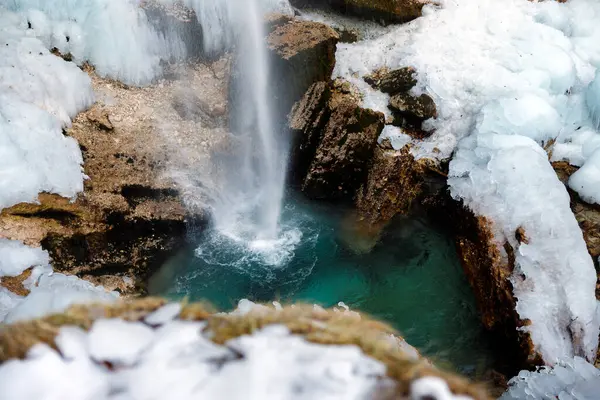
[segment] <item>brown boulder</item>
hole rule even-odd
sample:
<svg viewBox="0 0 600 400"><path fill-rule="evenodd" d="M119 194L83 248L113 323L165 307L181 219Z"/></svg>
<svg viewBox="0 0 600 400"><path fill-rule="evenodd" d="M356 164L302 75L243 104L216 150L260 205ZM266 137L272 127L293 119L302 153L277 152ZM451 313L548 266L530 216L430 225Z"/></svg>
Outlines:
<svg viewBox="0 0 600 400"><path fill-rule="evenodd" d="M393 95L402 92L409 92L417 83L415 76L416 72L414 68L410 67L405 67L396 70L380 69L371 74L364 77L365 81L374 88L380 90L381 92Z"/></svg>
<svg viewBox="0 0 600 400"><path fill-rule="evenodd" d="M363 220L374 226L384 226L397 215L408 215L416 201L421 201L424 196L435 195L445 186L445 177L438 173L436 168L432 167L433 161L424 159L417 160L410 154L408 145L397 151L387 148L382 144L375 149L373 160L365 182L358 193L356 201L356 207Z"/></svg>
<svg viewBox="0 0 600 400"><path fill-rule="evenodd" d="M425 0L325 0L291 0L290 3L294 6L299 8L312 7L317 7L321 8L325 7L332 8L340 13L347 14L384 23L395 23L406 22L421 16L422 7L431 1Z"/></svg>
<svg viewBox="0 0 600 400"><path fill-rule="evenodd" d="M271 55L271 92L275 97L273 103L276 115L284 116L288 114L295 102L301 99L304 94L313 83L321 81L329 81L335 64L335 58L336 46L339 40L338 34L327 25L315 22L286 18L279 19L277 24L270 24L273 28L266 39Z"/></svg>
<svg viewBox="0 0 600 400"><path fill-rule="evenodd" d="M417 97L411 95L407 93L398 93L390 98L389 105L388 107L401 118L413 122L421 122L427 119L437 117L437 111L435 103L431 97L426 94L423 94Z"/></svg>
<svg viewBox="0 0 600 400"><path fill-rule="evenodd" d="M377 140L384 126L384 118L383 114L367 109L360 108L358 99L352 94L334 90L327 104L327 121L322 130L322 137L316 149L315 154L310 163L306 177L302 185L302 189L310 198L325 199L352 199L363 181L369 166Z"/></svg>
<svg viewBox="0 0 600 400"><path fill-rule="evenodd" d="M291 169L291 179L293 183L298 183L303 180L307 173L311 162L315 154L322 136L323 131L330 115L328 111L327 104L331 95L331 91L328 82L317 82L310 87L303 98L295 104L290 114L288 124L293 140L290 165L294 166Z"/></svg>

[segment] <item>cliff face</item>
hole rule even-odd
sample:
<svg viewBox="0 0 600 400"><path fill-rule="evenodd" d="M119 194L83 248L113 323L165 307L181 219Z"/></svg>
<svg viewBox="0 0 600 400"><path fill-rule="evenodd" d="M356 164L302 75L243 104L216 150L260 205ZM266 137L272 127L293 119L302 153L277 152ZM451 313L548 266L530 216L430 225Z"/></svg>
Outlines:
<svg viewBox="0 0 600 400"><path fill-rule="evenodd" d="M191 77L190 83L202 97L189 98L190 90L182 88L175 80L163 80L145 88L128 87L117 82L96 77L93 70L89 70L99 101L90 109L78 115L71 127L63 133L78 140L84 159L84 171L88 178L84 183L84 191L73 202L55 195L40 194L39 204L20 204L2 211L0 221L3 237L22 240L27 244L42 247L50 252L55 270L76 275L126 294L142 292L146 278L170 253L185 241L186 222L202 222L205 218L200 209L189 215L184 206L182 195L171 176L173 171L181 167L182 159L189 162L207 152L216 139L214 131L222 124L226 111L226 60L211 64L197 64L193 68L172 73L184 73ZM186 147L189 158L180 157L176 149Z"/></svg>

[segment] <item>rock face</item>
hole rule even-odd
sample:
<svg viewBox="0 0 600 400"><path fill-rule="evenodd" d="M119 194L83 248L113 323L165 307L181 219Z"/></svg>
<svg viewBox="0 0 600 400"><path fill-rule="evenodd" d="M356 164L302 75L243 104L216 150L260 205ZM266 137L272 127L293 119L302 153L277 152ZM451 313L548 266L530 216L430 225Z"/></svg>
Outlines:
<svg viewBox="0 0 600 400"><path fill-rule="evenodd" d="M185 242L186 221L203 221L203 214L187 214L178 186L170 177L171 168L177 167L169 157L176 155L177 160L188 163L208 152L211 143L217 136L206 119L206 113L213 113L215 124L221 117L219 109L226 107L226 86L229 76L215 77L212 69L224 70L225 63L217 65L196 65L180 72L188 78L185 82L186 87L195 88L201 97L190 104L196 108L182 115L178 107L181 89L176 81L163 81L147 88L131 88L113 81L99 78L90 70L94 89L100 101L87 111L78 115L65 133L78 141L84 160L84 172L89 178L84 181L84 190L74 202L56 195L44 194L39 195L39 204L19 204L0 213L0 235L7 238L23 240L27 245L40 245L50 253L55 270L80 277L125 294L135 294L141 292L148 276L179 246ZM185 156L179 156L178 150L186 150Z"/></svg>
<svg viewBox="0 0 600 400"><path fill-rule="evenodd" d="M398 151L379 146L375 150L373 160L366 180L358 194L356 202L357 209L362 219L372 226L384 226L397 215L405 215L409 214L416 200L420 200L423 195L435 193L444 187L443 177L439 175L437 181L428 168L428 163L424 160L415 161L407 146Z"/></svg>
<svg viewBox="0 0 600 400"><path fill-rule="evenodd" d="M356 192L364 180L370 163L377 140L383 128L384 122L384 114L361 108L356 94L339 82L329 90L325 81L312 86L301 101L296 106L290 116L290 124L297 143L294 160L296 164L292 168L301 179L302 191L311 198L333 200L352 200Z"/></svg>
<svg viewBox="0 0 600 400"><path fill-rule="evenodd" d="M290 3L294 6L299 8L310 7L322 7L327 6L341 13L379 21L383 23L397 23L406 22L419 17L423 6L430 1L424 0L325 0L291 0Z"/></svg>
<svg viewBox="0 0 600 400"><path fill-rule="evenodd" d="M292 147L291 160L290 162L293 166L290 171L291 175L291 181L296 184L300 183L304 180L321 139L324 128L328 121L329 115L327 105L331 96L331 90L327 82L322 81L314 84L310 87L303 98L295 104L290 114L289 124L290 132L294 140Z"/></svg>
<svg viewBox="0 0 600 400"><path fill-rule="evenodd" d="M463 269L475 296L477 306L483 325L495 338L496 345L501 349L498 353L502 363L506 363L509 375L516 374L519 370L528 366L539 365L543 362L535 350L530 335L517 329L527 325L528 321L520 320L515 308L517 299L513 296L512 284L509 280L515 266L514 250L508 242L502 244L495 238L493 221L475 215L460 203L450 198L449 194L445 193L441 196L427 199L424 205L433 218L448 228L454 238ZM514 232L517 237L524 232Z"/></svg>
<svg viewBox="0 0 600 400"><path fill-rule="evenodd" d="M271 82L274 99L272 104L275 108L275 115L286 116L290 111L295 102L301 99L311 85L316 82L329 80L334 69L336 46L339 40L339 35L331 28L324 24L308 21L302 21L284 17L271 16L266 24L272 28L267 38L267 42L271 53L271 67L272 71ZM285 124L285 117L280 123Z"/></svg>

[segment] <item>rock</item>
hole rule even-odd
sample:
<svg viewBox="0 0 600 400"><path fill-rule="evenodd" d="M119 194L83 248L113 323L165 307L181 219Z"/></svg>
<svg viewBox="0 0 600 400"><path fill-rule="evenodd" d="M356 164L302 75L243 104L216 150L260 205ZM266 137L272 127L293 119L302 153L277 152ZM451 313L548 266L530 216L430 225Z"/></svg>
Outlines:
<svg viewBox="0 0 600 400"><path fill-rule="evenodd" d="M220 125L224 124L224 118L227 112L225 106L219 105L213 107L209 104L201 99L194 93L192 89L181 89L176 92L172 100L172 106L182 119L197 122L201 122L210 128L214 128Z"/></svg>
<svg viewBox="0 0 600 400"><path fill-rule="evenodd" d="M348 29L340 27L341 28L334 27L335 31L338 33L339 37L339 41L342 43L354 43L358 41L359 39L359 32L355 30L351 29Z"/></svg>
<svg viewBox="0 0 600 400"><path fill-rule="evenodd" d="M413 156L409 152L409 148L405 147L398 151L384 149L378 146L375 150L373 160L366 180L358 194L356 203L357 209L363 219L370 225L383 227L397 214L408 214L414 201L422 194L424 181L423 177L425 170L422 164L415 161Z"/></svg>
<svg viewBox="0 0 600 400"><path fill-rule="evenodd" d="M393 95L402 92L409 92L417 83L415 76L416 72L414 68L410 67L405 67L396 70L380 69L371 74L364 77L365 81L374 88L386 93Z"/></svg>
<svg viewBox="0 0 600 400"><path fill-rule="evenodd" d="M74 201L55 195L43 193L39 195L39 204L18 204L0 212L0 237L21 240L32 246L41 246L50 253L55 271L75 275L127 295L143 293L146 279L185 242L186 222L204 222L205 217L201 210L192 214L184 205L177 186L165 173L171 165L170 155L177 154L177 159L193 166L196 159L205 159L208 149L199 145L203 141L215 140L220 136L197 123L183 119L171 105L180 91L176 82L168 81L142 88L124 87L106 79L101 79L90 70L93 88L107 103L100 102L77 116L65 134L77 140L82 151L84 172L89 178L84 181L84 190ZM226 104L226 87L229 77L217 79L208 66L198 64L186 65L191 78L184 81L199 97L199 102L215 115L219 106ZM112 124L111 134L106 134L106 120ZM185 156L179 157L178 149L185 149ZM108 113L110 120L104 118Z"/></svg>
<svg viewBox="0 0 600 400"><path fill-rule="evenodd" d="M159 0L141 0L139 4L146 14L151 23L158 31L164 34L168 34L172 32L177 32L179 38L182 40L186 50L186 54L191 57L200 57L204 58L209 55L204 53L203 36L203 32L195 13L191 8L186 7L183 3L178 1L168 4Z"/></svg>
<svg viewBox="0 0 600 400"><path fill-rule="evenodd" d="M323 131L328 120L329 116L327 105L331 95L331 91L327 82L317 82L310 87L302 99L294 105L290 115L288 123L293 140L290 164L292 165L291 172L291 181L298 184L306 175L321 139Z"/></svg>
<svg viewBox="0 0 600 400"><path fill-rule="evenodd" d="M509 279L514 269L515 263L514 248L506 241L499 241L494 235L495 229L492 221L475 215L461 203L450 198L449 194L445 193L441 196L428 198L424 203L427 213L436 221L450 231L455 240L459 257L466 277L473 291L483 325L492 335L499 350L500 364L507 365L510 370L505 372L510 375L515 375L520 369L542 364L542 359L535 349L528 333L518 329L527 325L529 321L520 319L516 310L516 302Z"/></svg>
<svg viewBox="0 0 600 400"><path fill-rule="evenodd" d="M0 278L0 287L3 287L13 293L20 296L25 296L29 295L30 291L24 287L23 282L31 276L32 268L29 268L19 275L14 277L5 276Z"/></svg>
<svg viewBox="0 0 600 400"><path fill-rule="evenodd" d="M327 7L332 8L341 13L360 17L366 19L375 20L385 24L406 22L421 16L422 7L431 1L423 0L325 0L291 0L290 3L297 8L316 7L320 8Z"/></svg>
<svg viewBox="0 0 600 400"><path fill-rule="evenodd" d="M87 117L88 121L95 125L95 126L101 130L110 131L114 129L113 125L111 122L107 111L97 107L91 110L87 113Z"/></svg>
<svg viewBox="0 0 600 400"><path fill-rule="evenodd" d="M437 117L437 113L436 106L432 98L426 94L423 94L417 97L411 95L407 93L398 93L390 98L390 101L388 107L395 113L399 114L402 118L412 122L421 122L427 119Z"/></svg>
<svg viewBox="0 0 600 400"><path fill-rule="evenodd" d="M276 13L272 13L266 15L264 19L265 25L265 29L267 32L271 32L277 28L290 22L294 19L292 16L284 14Z"/></svg>
<svg viewBox="0 0 600 400"><path fill-rule="evenodd" d="M274 95L275 115L286 116L297 101L301 99L311 85L316 82L329 81L335 64L335 52L339 37L337 33L327 25L315 22L290 19L285 23L277 25L268 35L267 40L271 55L271 85ZM284 125L286 120L282 120L279 124Z"/></svg>
<svg viewBox="0 0 600 400"><path fill-rule="evenodd" d="M366 176L376 143L384 125L384 118L383 114L367 109L361 108L353 95L334 91L327 105L329 117L323 131L323 135L309 167L308 173L302 185L302 189L309 197L317 199L352 199Z"/></svg>

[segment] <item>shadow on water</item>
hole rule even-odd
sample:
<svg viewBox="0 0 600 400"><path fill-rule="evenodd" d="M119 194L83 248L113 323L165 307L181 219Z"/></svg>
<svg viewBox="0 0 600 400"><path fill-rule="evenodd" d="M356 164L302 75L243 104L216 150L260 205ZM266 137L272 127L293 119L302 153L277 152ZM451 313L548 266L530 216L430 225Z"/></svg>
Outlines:
<svg viewBox="0 0 600 400"><path fill-rule="evenodd" d="M176 255L150 280L151 293L178 299L186 296L192 300L207 300L223 310L232 309L242 297L255 301L308 302L330 307L342 301L351 307L386 321L400 331L407 341L438 363L476 377L493 366L495 360L489 341L481 326L471 291L462 271L452 240L428 221L420 218L399 218L390 225L376 242L366 245L363 239L348 233L345 210L329 205L310 203L293 196L288 198L282 215L280 240L272 249L260 243L249 246L210 230L202 231L185 250Z"/></svg>

